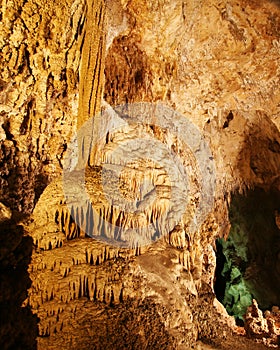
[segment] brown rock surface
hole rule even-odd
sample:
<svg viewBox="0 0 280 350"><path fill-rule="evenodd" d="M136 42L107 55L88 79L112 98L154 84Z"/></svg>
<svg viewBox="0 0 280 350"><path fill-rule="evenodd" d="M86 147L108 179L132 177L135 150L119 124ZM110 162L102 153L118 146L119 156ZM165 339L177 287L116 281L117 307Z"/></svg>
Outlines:
<svg viewBox="0 0 280 350"><path fill-rule="evenodd" d="M274 333L265 328L265 344L255 343L254 338L261 338L251 326L251 340L239 334L231 318L217 301L213 290L216 262L214 247L217 236L227 236L229 231L228 209L232 193L257 187L280 195L280 96L278 92L280 51L280 5L278 1L235 0L231 1L140 0L97 0L48 2L39 0L3 0L1 23L0 140L1 226L1 314L5 319L1 324L1 348L6 349L140 349L261 349L278 344ZM190 231L191 218L200 207L202 174L197 164L196 154L188 145L188 139L180 140L172 131L149 124L114 130L105 117L97 120L98 111L123 103L160 102L176 111L197 128L210 147L215 165L215 184L214 205L195 232ZM189 203L181 221L177 223L168 204L175 186L162 165L167 154L162 153L158 164L149 160L131 161L119 177L119 192L115 193L114 175L118 173L123 160L120 153L115 161L112 156L124 141L142 138L141 132L148 132L149 136L172 149L189 171ZM92 116L109 130L94 149L86 168L85 182L90 201L78 202L82 177L77 176L77 184L68 186L61 172L68 167L67 150L73 135ZM146 231L145 238L133 235L129 229L141 228L148 224L159 226L153 231ZM78 136L77 175L83 160L83 137ZM137 202L138 212L134 206L117 209L121 197ZM115 202L112 206L104 193L104 181ZM111 226L124 228L120 236ZM38 316L38 331L35 322L31 311ZM177 197L180 203L183 195L180 187ZM278 227L279 208L274 219ZM142 149L142 157L152 149ZM154 193L149 186L150 181L155 188ZM116 237L123 243L116 246ZM147 177L148 185L142 185Z"/></svg>

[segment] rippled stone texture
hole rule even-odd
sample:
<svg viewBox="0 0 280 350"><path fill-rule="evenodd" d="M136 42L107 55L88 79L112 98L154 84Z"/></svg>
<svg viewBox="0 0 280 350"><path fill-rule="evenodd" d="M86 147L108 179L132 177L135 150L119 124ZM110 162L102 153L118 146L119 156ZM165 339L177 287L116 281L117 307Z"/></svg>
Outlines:
<svg viewBox="0 0 280 350"><path fill-rule="evenodd" d="M231 333L232 323L216 300L213 291L215 263L214 241L219 236L226 237L229 231L228 209L232 192L258 187L279 192L280 141L279 130L279 96L280 10L278 1L215 1L153 0L68 1L52 2L14 0L2 2L1 42L1 122L0 128L1 150L1 201L14 212L31 213L33 222L24 219L25 229L33 239L34 247L29 272L32 282L27 301L40 318L38 347L50 349L121 348L206 348L206 343L225 348L257 349L262 347ZM151 246L141 249L135 247L124 251L89 238L72 220L62 190L61 175L70 139L83 122L111 104L160 101L177 111L198 127L210 146L216 166L215 206L198 230L190 235L183 222ZM133 174L123 173L121 187L126 196L137 196L137 170ZM120 218L103 200L101 194L96 204L100 209L99 215L114 221ZM88 176L98 194L98 167ZM7 247L11 253L18 242L18 236L14 235ZM78 220L92 214L77 212L73 216ZM174 142L174 152L181 156L182 147ZM9 328L9 340L16 337L15 329ZM8 264L13 264L13 254L7 254ZM154 136L160 137L161 130L154 130ZM10 281L9 286L15 286L15 281ZM22 281L25 290L29 286Z"/></svg>

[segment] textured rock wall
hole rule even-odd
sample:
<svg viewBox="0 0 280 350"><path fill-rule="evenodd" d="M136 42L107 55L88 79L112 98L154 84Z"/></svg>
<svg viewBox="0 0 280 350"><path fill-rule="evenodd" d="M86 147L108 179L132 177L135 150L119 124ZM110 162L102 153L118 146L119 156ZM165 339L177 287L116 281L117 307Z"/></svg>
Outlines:
<svg viewBox="0 0 280 350"><path fill-rule="evenodd" d="M78 98L78 73L80 62L80 49L81 43L78 39L83 28L85 4L81 2L61 2L55 6L51 2L29 1L2 1L1 40L1 187L1 197L8 205L21 212L30 212L43 189L50 180L61 171L63 155L66 149L69 139L76 127L76 121Z"/></svg>
<svg viewBox="0 0 280 350"><path fill-rule="evenodd" d="M85 4L81 2L61 2L56 4L46 1L1 1L1 35L0 44L1 50L0 111L0 184L1 200L12 209L13 215L1 225L1 255L0 259L1 279L1 349L35 349L38 332L38 320L24 301L31 283L27 269L30 262L33 243L31 238L25 236L25 230L20 223L24 218L23 214L31 213L40 195L47 184L61 172L63 155L67 147L67 143L77 124L76 118L78 107L78 87L80 59L81 34L84 20ZM3 208L1 206L1 221Z"/></svg>
<svg viewBox="0 0 280 350"><path fill-rule="evenodd" d="M231 192L256 186L279 191L279 83L280 11L278 2L234 1L187 1L111 0L106 3L99 1L65 1L58 3L26 1L2 2L1 74L1 200L15 210L33 213L32 220L24 226L33 239L34 247L29 273L33 282L26 302L40 318L38 348L84 349L89 348L146 348L187 349L201 340L231 349L233 342L237 348L258 348L231 335L232 320L226 317L222 308L214 299L213 284L215 265L214 240L219 235L227 235L229 228L227 213ZM145 249L134 248L129 250L112 247L89 238L74 222L73 217L82 224L88 214L79 211L72 213L67 209L60 178L48 186L33 211L34 206L45 186L61 174L65 153L74 130L99 111L102 106L141 101L154 102L161 101L179 112L197 126L210 145L216 165L216 180L215 207L198 230L191 237L185 227L174 227L167 236ZM118 220L113 209L104 204L98 181L100 168L94 167L87 178L88 186L98 193L100 216ZM130 195L134 180L123 175L123 193ZM165 143L160 131L153 129L152 135ZM115 147L119 139L112 137L107 147ZM175 150L182 155L180 143ZM93 230L102 232L98 224Z"/></svg>

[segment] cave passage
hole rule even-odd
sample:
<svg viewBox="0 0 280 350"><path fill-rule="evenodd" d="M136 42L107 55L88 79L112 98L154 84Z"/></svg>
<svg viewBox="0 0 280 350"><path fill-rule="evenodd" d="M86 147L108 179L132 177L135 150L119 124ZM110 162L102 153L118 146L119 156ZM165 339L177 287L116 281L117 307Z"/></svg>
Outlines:
<svg viewBox="0 0 280 350"><path fill-rule="evenodd" d="M217 263L214 287L217 299L224 305L228 313L235 317L237 324L243 325L243 318L246 312L247 307L252 303L253 298L257 300L259 307L263 310L269 309L274 305L280 305L280 226L279 222L280 204L280 200L279 191L274 191L266 192L259 188L247 192L246 195L233 194L229 212L231 227L228 239L218 239L216 242L216 253Z"/></svg>

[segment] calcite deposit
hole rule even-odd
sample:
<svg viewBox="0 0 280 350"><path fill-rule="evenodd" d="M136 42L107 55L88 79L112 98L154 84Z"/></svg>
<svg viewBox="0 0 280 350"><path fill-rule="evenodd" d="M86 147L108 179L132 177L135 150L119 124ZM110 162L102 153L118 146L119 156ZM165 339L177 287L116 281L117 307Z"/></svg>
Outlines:
<svg viewBox="0 0 280 350"><path fill-rule="evenodd" d="M265 349L279 346L279 311L280 299L278 275L280 268L280 93L280 4L278 0L208 0L64 0L57 2L37 0L3 0L1 4L0 157L0 196L1 349ZM245 224L250 254L244 267L239 260L234 262L258 292L239 327L218 300L216 238L229 236L231 227L240 227ZM251 207L234 217L230 215L235 194ZM264 315L258 307L258 303L268 310Z"/></svg>
<svg viewBox="0 0 280 350"><path fill-rule="evenodd" d="M279 308L274 306L271 312L267 310L264 315L258 307L257 301L253 300L252 306L248 308L245 319L245 326L247 333L249 336L257 339L257 341L262 341L267 344L273 347L278 347L280 341L279 336L280 338L279 317Z"/></svg>

